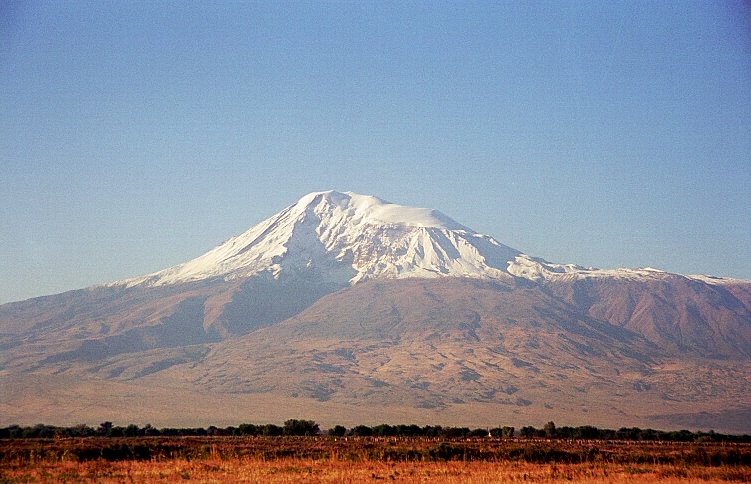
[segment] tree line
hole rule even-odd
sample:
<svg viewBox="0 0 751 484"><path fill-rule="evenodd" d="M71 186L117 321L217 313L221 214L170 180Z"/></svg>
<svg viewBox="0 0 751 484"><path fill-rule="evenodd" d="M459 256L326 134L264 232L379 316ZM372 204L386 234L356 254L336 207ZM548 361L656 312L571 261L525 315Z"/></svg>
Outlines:
<svg viewBox="0 0 751 484"><path fill-rule="evenodd" d="M142 427L132 424L125 426L117 426L107 420L95 428L84 424L67 427L39 424L32 426L11 425L0 429L0 439L63 438L86 437L213 436L264 436L268 437L287 436L373 437L415 437L447 439L480 438L499 438L595 440L651 441L682 442L718 442L751 443L751 435L724 434L713 432L692 432L687 430L671 431L638 428L602 429L590 425L574 427L567 426L557 427L553 421L548 422L541 428L526 426L516 429L510 426L471 429L467 427L404 425L381 424L374 426L359 425L349 428L337 425L325 431L321 430L319 424L311 420L299 419L289 419L281 426L273 424L243 424L221 428L216 426L189 428L157 428L147 424Z"/></svg>

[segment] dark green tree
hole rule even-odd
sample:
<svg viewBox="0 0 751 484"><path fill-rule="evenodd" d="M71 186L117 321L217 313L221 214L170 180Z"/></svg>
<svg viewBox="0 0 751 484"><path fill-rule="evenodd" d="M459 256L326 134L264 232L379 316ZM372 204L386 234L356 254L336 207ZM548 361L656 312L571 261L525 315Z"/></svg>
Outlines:
<svg viewBox="0 0 751 484"><path fill-rule="evenodd" d="M476 428L472 430L465 436L470 437L488 437L489 435L489 430L484 428Z"/></svg>
<svg viewBox="0 0 751 484"><path fill-rule="evenodd" d="M264 436L279 436L283 434L283 428L273 424L267 424L263 426L261 434Z"/></svg>
<svg viewBox="0 0 751 484"><path fill-rule="evenodd" d="M556 427L554 421L550 421L545 424L543 428L545 436L548 438L552 438L556 437Z"/></svg>
<svg viewBox="0 0 751 484"><path fill-rule="evenodd" d="M318 435L320 432L319 425L311 420L295 419L291 419L284 422L283 431L283 435L296 436L311 436Z"/></svg>
<svg viewBox="0 0 751 484"><path fill-rule="evenodd" d="M370 427L363 425L358 425L350 430L350 435L355 436L372 436L373 433L371 427Z"/></svg>
<svg viewBox="0 0 751 484"><path fill-rule="evenodd" d="M109 436L113 427L113 426L112 422L108 421L101 423L96 433L100 436Z"/></svg>
<svg viewBox="0 0 751 484"><path fill-rule="evenodd" d="M239 425L236 431L236 435L242 435L255 436L261 434L263 429L253 424L244 423Z"/></svg>
<svg viewBox="0 0 751 484"><path fill-rule="evenodd" d="M340 425L335 425L334 427L328 430L328 435L336 437L341 437L345 435L347 431L347 430L344 426Z"/></svg>
<svg viewBox="0 0 751 484"><path fill-rule="evenodd" d="M421 435L428 437L439 437L442 431L442 427L440 426L431 426L427 425L429 426L424 426L421 430Z"/></svg>
<svg viewBox="0 0 751 484"><path fill-rule="evenodd" d="M380 424L372 427L372 435L381 437L392 436L397 436L396 428L388 424Z"/></svg>
<svg viewBox="0 0 751 484"><path fill-rule="evenodd" d="M150 424L146 424L143 428L142 430L144 435L147 436L156 436L160 435L160 430L154 427Z"/></svg>

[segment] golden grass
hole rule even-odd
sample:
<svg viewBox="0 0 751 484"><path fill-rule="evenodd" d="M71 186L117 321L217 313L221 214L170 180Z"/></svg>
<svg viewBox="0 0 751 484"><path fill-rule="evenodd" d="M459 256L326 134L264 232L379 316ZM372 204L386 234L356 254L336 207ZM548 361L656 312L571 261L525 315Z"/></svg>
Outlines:
<svg viewBox="0 0 751 484"><path fill-rule="evenodd" d="M528 482L538 483L571 482L595 483L632 482L690 483L751 482L751 448L746 444L733 445L720 443L698 444L603 441L591 442L468 439L437 443L431 439L342 439L291 437L287 438L181 437L132 438L97 438L0 440L0 484L28 482L104 483L193 482L249 482L268 483L317 482L323 483L392 481L396 482L467 483Z"/></svg>
<svg viewBox="0 0 751 484"><path fill-rule="evenodd" d="M588 483L638 482L692 483L748 482L751 478L751 467L715 467L660 465L572 464L537 464L510 462L449 461L445 462L392 462L339 460L335 459L285 458L270 460L255 458L240 458L225 460L216 457L201 460L133 461L110 462L102 460L79 462L72 461L25 463L6 465L0 472L0 483L25 482L95 482L100 483L145 482L256 482L273 483L318 482L325 483L395 481L401 482L466 483L526 482L541 483L579 482Z"/></svg>

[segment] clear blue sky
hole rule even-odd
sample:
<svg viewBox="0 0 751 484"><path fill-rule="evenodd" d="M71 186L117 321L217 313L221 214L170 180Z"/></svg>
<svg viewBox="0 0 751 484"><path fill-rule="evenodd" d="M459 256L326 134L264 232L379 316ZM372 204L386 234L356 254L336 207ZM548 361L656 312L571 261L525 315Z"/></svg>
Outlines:
<svg viewBox="0 0 751 484"><path fill-rule="evenodd" d="M439 209L463 224L518 249L547 260L607 268L650 266L670 271L751 278L751 7L741 1L404 2L317 1L219 2L54 2L5 0L0 9L0 303L74 289L158 270L193 258L287 206L309 191L332 189L370 194L398 203Z"/></svg>

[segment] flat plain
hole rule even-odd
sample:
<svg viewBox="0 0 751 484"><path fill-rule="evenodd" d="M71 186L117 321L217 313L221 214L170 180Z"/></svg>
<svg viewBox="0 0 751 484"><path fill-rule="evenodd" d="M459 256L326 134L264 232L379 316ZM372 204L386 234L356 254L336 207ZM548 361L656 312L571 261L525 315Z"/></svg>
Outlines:
<svg viewBox="0 0 751 484"><path fill-rule="evenodd" d="M143 437L107 438L89 437L52 439L0 439L0 482L182 482L188 480L199 482L373 482L381 481L454 483L459 482L580 482L593 483L616 482L751 482L751 444L550 440L474 438L450 440L423 438L241 437Z"/></svg>

